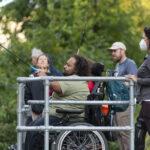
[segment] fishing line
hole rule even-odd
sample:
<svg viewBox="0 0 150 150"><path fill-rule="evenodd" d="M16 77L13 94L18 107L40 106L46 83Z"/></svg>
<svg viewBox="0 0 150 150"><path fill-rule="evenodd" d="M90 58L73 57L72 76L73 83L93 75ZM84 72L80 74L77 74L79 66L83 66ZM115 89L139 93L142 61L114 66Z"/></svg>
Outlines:
<svg viewBox="0 0 150 150"><path fill-rule="evenodd" d="M22 60L23 59L13 53L11 50L5 47L1 44L0 43L0 47L4 48L5 51L9 53L9 54L17 59L23 64L27 66L29 66L31 65L26 62ZM19 65L18 64L15 60L10 60L11 63L15 65ZM27 74L27 71L26 73L25 68L20 68L22 67L18 68L24 73Z"/></svg>

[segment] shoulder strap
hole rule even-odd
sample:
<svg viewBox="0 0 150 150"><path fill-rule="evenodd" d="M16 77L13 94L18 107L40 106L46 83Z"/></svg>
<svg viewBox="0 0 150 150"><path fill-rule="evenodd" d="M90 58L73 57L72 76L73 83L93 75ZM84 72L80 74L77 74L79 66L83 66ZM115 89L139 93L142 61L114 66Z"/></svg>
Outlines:
<svg viewBox="0 0 150 150"><path fill-rule="evenodd" d="M94 88L91 93L92 94L98 93L97 92L98 87L100 87L101 81L96 81Z"/></svg>

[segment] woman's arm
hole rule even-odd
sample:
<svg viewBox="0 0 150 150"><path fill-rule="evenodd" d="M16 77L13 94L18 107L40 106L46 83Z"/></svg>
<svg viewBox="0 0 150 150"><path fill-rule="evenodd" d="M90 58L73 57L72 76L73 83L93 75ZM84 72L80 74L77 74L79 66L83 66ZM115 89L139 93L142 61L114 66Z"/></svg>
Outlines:
<svg viewBox="0 0 150 150"><path fill-rule="evenodd" d="M150 78L137 78L137 83L141 85L149 85L150 87Z"/></svg>
<svg viewBox="0 0 150 150"><path fill-rule="evenodd" d="M128 75L127 78L133 80L135 82L136 82L141 85L145 85L150 86L150 78L137 78L137 76L133 75Z"/></svg>

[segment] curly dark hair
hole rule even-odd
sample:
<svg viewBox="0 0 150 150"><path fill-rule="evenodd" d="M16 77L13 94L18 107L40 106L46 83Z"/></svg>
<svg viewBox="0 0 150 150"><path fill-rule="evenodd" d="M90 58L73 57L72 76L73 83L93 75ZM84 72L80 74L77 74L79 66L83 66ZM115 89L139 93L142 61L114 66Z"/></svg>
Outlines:
<svg viewBox="0 0 150 150"><path fill-rule="evenodd" d="M87 59L81 56L77 55L74 55L71 57L75 58L76 61L75 66L76 71L76 75L81 76L88 76L89 74L89 65Z"/></svg>
<svg viewBox="0 0 150 150"><path fill-rule="evenodd" d="M101 76L103 71L104 71L104 64L100 63L93 63L92 67L91 68L91 74L94 76Z"/></svg>
<svg viewBox="0 0 150 150"><path fill-rule="evenodd" d="M145 27L144 30L144 32L147 38L150 40L150 27Z"/></svg>

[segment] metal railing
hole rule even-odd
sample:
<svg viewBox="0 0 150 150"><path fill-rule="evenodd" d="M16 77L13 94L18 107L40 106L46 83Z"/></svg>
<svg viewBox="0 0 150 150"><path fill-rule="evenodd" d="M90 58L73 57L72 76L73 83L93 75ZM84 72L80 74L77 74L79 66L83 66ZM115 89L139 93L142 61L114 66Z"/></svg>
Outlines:
<svg viewBox="0 0 150 150"><path fill-rule="evenodd" d="M134 150L134 107L135 103L134 98L134 84L132 80L128 80L127 78L123 77L58 77L49 76L45 77L38 77L34 78L28 77L18 77L17 80L19 85L18 88L18 114L17 135L17 150L22 150L23 138L23 132L25 131L29 131L40 130L45 132L44 146L45 150L49 150L49 131L53 131L60 130L58 131L65 130L82 130L80 131L87 130L92 131L96 130L105 131L130 131L130 150ZM93 105L110 104L108 105L117 104L129 104L130 110L130 125L124 126L99 126L101 127L95 126L85 126L84 128L80 126L50 126L49 123L49 105L51 104L71 104L78 105L76 104L87 105ZM51 99L49 99L49 88L50 82L55 81L91 81L89 80L96 81L101 81L118 80L125 81L129 82L130 100L128 101L107 101L109 100L98 101L94 100L90 101L82 100L84 101L72 100L58 101L54 101ZM26 82L34 81L38 81L39 80L43 80L45 89L44 94L45 92L45 99L43 100L35 100L33 101L29 100L29 103L39 104L44 103L45 105L45 109L44 113L45 123L43 126L25 126L23 122L24 116L23 117L24 107L24 87Z"/></svg>

